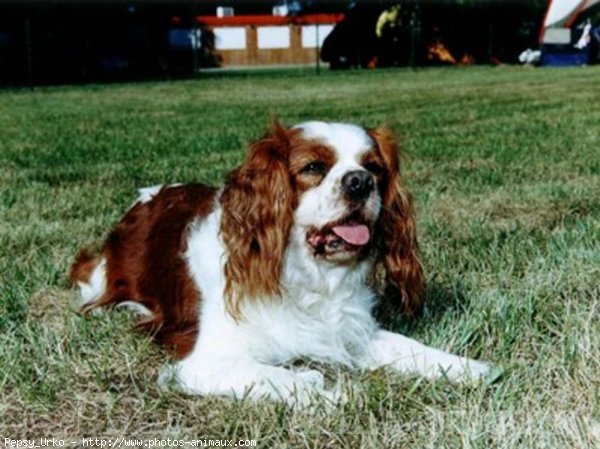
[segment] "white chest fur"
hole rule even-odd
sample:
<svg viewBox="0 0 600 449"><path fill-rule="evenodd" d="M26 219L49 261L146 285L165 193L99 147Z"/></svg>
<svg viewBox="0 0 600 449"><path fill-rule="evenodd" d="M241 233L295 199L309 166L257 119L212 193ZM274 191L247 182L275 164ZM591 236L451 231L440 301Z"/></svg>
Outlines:
<svg viewBox="0 0 600 449"><path fill-rule="evenodd" d="M238 353L251 356L262 363L280 364L292 359L305 356L318 360L329 361L350 365L360 353L364 352L370 335L377 326L370 315L376 295L364 284L371 262L365 261L349 266L338 266L324 262L319 263L307 253L306 247L302 243L300 232L292 233L283 271L283 297L254 299L246 302L242 310L243 318L237 323L226 313L223 295L224 284L223 267L225 260L225 249L217 232L221 210L217 209L205 220L193 226L190 233L187 257L191 272L202 294L199 340L193 352L200 352L207 357L218 357L220 353Z"/></svg>

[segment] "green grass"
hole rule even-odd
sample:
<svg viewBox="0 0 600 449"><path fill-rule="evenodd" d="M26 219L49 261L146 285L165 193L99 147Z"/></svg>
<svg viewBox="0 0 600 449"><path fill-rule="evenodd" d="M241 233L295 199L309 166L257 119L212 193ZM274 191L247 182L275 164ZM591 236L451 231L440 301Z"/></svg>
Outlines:
<svg viewBox="0 0 600 449"><path fill-rule="evenodd" d="M501 68L371 71L315 74L301 71L205 78L185 82L55 88L0 92L0 437L117 436L145 438L255 438L261 447L550 448L600 446L600 100L600 67L558 70ZM371 127L385 122L401 134L408 157L405 164L406 181L416 198L420 239L428 280L425 316L416 322L397 322L397 329L426 343L505 367L505 376L493 385L464 388L379 372L353 373L322 366L331 380L343 376L354 400L333 410L298 411L269 401L256 404L216 398L187 397L174 391L159 391L154 380L167 355L141 335L129 332L130 318L122 312L83 317L75 309L76 290L68 286L65 274L77 249L100 239L136 196L136 188L161 183L196 181L218 184L223 175L243 159L245 143L263 133L271 113L289 125L309 119L357 122Z"/></svg>

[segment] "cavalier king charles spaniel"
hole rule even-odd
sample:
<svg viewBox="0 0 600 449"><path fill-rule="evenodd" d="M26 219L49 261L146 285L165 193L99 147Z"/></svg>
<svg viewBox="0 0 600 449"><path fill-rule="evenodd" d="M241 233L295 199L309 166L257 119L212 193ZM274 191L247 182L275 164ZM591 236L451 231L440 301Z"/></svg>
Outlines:
<svg viewBox="0 0 600 449"><path fill-rule="evenodd" d="M366 129L355 125L312 121L288 128L275 123L265 136L251 145L245 162L227 175L224 187L218 189L200 184L158 186L141 189L139 198L110 233L99 255L82 250L72 267L70 278L80 286L84 312L102 306L127 306L142 316L136 327L149 331L159 342L170 348L179 360L163 369L160 380L174 380L183 391L193 394L259 398L270 397L294 403L318 394L335 399L336 395L325 387L321 372L283 365L300 358L370 370L385 367L394 371L462 382L481 379L489 372L489 365L440 351L403 336L383 329L374 316L376 307L394 305L396 312L414 317L420 310L425 277L419 259L411 197L403 185L400 172L398 150L389 129Z"/></svg>

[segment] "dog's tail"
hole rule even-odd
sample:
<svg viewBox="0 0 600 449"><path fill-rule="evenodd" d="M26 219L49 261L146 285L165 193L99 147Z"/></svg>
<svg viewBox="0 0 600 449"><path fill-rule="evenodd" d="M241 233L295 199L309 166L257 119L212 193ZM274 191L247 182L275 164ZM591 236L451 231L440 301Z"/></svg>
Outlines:
<svg viewBox="0 0 600 449"><path fill-rule="evenodd" d="M81 306L84 310L101 299L106 292L106 262L103 256L92 251L84 249L77 256L71 268L69 275L69 280L74 284L78 285L80 289L81 299Z"/></svg>
<svg viewBox="0 0 600 449"><path fill-rule="evenodd" d="M106 307L110 308L123 307L130 309L139 317L144 318L136 323L136 327L153 333L162 326L162 313L156 314L141 301L130 298L127 291L122 291L118 288L108 288L108 269L105 255L97 253L86 248L78 253L69 273L69 279L73 285L79 285L81 299L80 303L81 311L87 313L99 308Z"/></svg>
<svg viewBox="0 0 600 449"><path fill-rule="evenodd" d="M81 299L79 303L82 313L88 313L99 308L125 308L134 312L138 319L135 325L136 329L148 333L156 340L174 352L178 358L182 358L191 351L196 340L198 331L197 326L197 313L192 310L188 311L182 310L180 316L175 316L164 309L164 305L156 298L149 297L144 300L133 294L128 288L128 283L120 280L110 282L109 268L107 263L108 253L98 253L84 248L77 256L69 273L69 280L79 287Z"/></svg>
<svg viewBox="0 0 600 449"><path fill-rule="evenodd" d="M69 280L74 284L81 282L88 282L94 269L96 268L100 261L100 255L88 249L83 249L77 255L69 273Z"/></svg>

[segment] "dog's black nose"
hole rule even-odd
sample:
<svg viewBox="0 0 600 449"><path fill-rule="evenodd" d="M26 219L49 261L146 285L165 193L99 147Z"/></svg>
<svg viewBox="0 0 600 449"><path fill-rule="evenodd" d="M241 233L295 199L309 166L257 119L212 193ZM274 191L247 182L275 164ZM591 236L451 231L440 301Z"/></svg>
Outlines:
<svg viewBox="0 0 600 449"><path fill-rule="evenodd" d="M357 170L346 173L342 178L342 187L344 192L353 200L362 200L369 196L374 187L374 180L372 175L368 172L364 170Z"/></svg>

